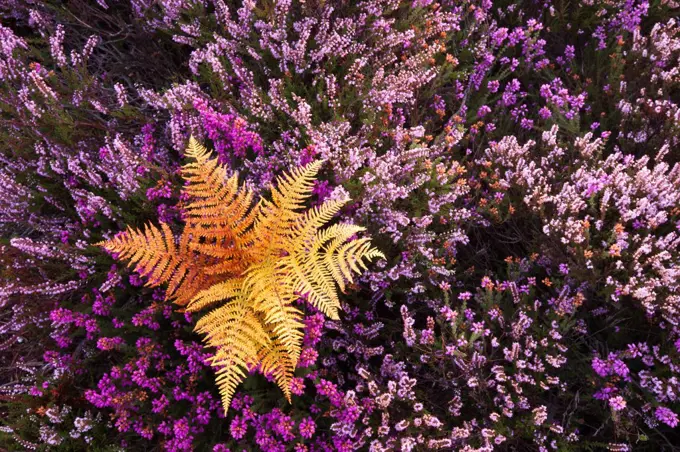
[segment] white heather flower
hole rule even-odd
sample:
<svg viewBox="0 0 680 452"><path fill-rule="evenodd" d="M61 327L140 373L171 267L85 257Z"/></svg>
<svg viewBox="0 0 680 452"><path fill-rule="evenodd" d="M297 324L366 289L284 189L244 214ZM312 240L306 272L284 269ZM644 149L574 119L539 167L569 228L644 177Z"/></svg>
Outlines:
<svg viewBox="0 0 680 452"><path fill-rule="evenodd" d="M534 421L535 425L542 425L545 421L547 418L547 409L546 407L542 405L532 410L532 412L534 416Z"/></svg>
<svg viewBox="0 0 680 452"><path fill-rule="evenodd" d="M404 419L396 424L394 429L400 432L406 429L409 425L410 424L408 420Z"/></svg>
<svg viewBox="0 0 680 452"><path fill-rule="evenodd" d="M348 201L350 200L350 196L346 189L342 186L338 186L334 188L330 194L328 199L332 201Z"/></svg>
<svg viewBox="0 0 680 452"><path fill-rule="evenodd" d="M627 404L624 398L620 396L616 396L609 399L609 404L613 411L620 411L626 408Z"/></svg>

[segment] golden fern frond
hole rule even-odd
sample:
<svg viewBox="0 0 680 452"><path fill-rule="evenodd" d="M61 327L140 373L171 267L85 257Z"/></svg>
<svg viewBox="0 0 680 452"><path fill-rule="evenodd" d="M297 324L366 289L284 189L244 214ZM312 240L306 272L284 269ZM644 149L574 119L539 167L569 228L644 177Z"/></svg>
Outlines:
<svg viewBox="0 0 680 452"><path fill-rule="evenodd" d="M383 254L375 248L371 248L369 238L362 238L346 243L338 248L336 254L328 254L325 262L328 267L333 266L340 269L345 278L351 283L353 282L352 271L356 273L360 273L362 268L367 269L362 259L371 260L377 258L384 258Z"/></svg>
<svg viewBox="0 0 680 452"><path fill-rule="evenodd" d="M347 282L352 282L352 275L366 268L365 261L384 256L371 246L368 238L352 239L364 228L347 224L337 224L323 229L340 211L346 201L330 201L307 211L303 210L306 201L311 197L314 181L323 162L315 162L278 177L270 201L261 200L255 205L253 193L239 183L237 174L228 178L226 170L210 152L192 137L186 152L189 162L183 166L182 175L187 183L183 189L189 200L185 207L187 221L177 243L167 223L157 227L149 225L142 230L128 228L125 233L99 244L124 259L140 273L149 277L149 286L167 283L166 299L172 300L190 312L201 312L210 308L197 322L194 330L203 336L205 345L215 349L211 362L216 368L216 380L226 412L237 387L246 377L249 369L259 364L261 372L272 375L289 402L291 397L290 385L300 356L303 339L303 312L294 305L301 296L331 318L338 319L340 304L336 284L344 291Z"/></svg>
<svg viewBox="0 0 680 452"><path fill-rule="evenodd" d="M296 366L301 352L301 347L304 336L303 330L304 324L302 321L303 317L303 313L295 307L278 302L269 305L270 309L266 314L265 319L265 324L271 327L271 331L276 339L286 351L291 362Z"/></svg>
<svg viewBox="0 0 680 452"><path fill-rule="evenodd" d="M313 249L317 249L323 247L320 253L322 257L321 267L325 269L330 273L334 280L340 287L341 291L345 292L345 278L337 265L334 265L334 258L340 246L347 242L354 235L365 230L363 227L349 224L340 224L329 227L325 230L318 233L312 245Z"/></svg>
<svg viewBox="0 0 680 452"><path fill-rule="evenodd" d="M268 347L262 348L258 357L260 364L261 372L266 375L272 375L284 394L287 401L291 403L291 391L290 387L294 374L296 363L292 361L285 347L277 342L279 341L274 341Z"/></svg>
<svg viewBox="0 0 680 452"><path fill-rule="evenodd" d="M359 272L356 264L364 266L363 259L369 260L384 256L378 251L371 248L368 239L359 239L347 243L349 239L364 228L346 224L337 224L317 233L311 242L305 247L298 246L287 256L281 259L281 264L291 276L285 280L289 290L306 295L307 301L326 315L333 319L337 319L340 306L339 299L335 290L336 282L344 293L346 282L353 283L352 271Z"/></svg>
<svg viewBox="0 0 680 452"><path fill-rule="evenodd" d="M129 228L123 233L110 240L97 243L110 252L118 254L119 259L128 260L128 267L134 267L135 271L144 276L148 277L147 285L154 287L171 280L174 275L183 276L186 269L183 265L174 241L174 237L167 224L162 223L160 229L152 225L145 225L143 231L137 229Z"/></svg>
<svg viewBox="0 0 680 452"><path fill-rule="evenodd" d="M216 348L215 354L211 359L211 364L218 369L216 381L220 390L225 411L227 411L231 400L238 385L246 376L248 366L256 363L261 350L270 343L269 335L262 326L260 321L246 305L240 297L230 303L220 306L199 320L194 330L205 335L204 340L208 346Z"/></svg>
<svg viewBox="0 0 680 452"><path fill-rule="evenodd" d="M161 264L160 275L172 261L176 260L176 252L174 246L174 237L170 241L170 247L162 238L163 234L167 234L166 224L161 233L155 226L146 225L143 231L129 227L122 233L107 241L98 242L97 245L101 246L111 253L116 253L120 259L124 259L129 261L128 266L134 266L136 272L148 277L157 267L157 264Z"/></svg>
<svg viewBox="0 0 680 452"><path fill-rule="evenodd" d="M192 312L196 312L212 305L217 302L225 300L230 300L240 296L241 294L242 279L235 278L219 283L215 284L206 289L199 292L192 298L186 307L186 311Z"/></svg>
<svg viewBox="0 0 680 452"><path fill-rule="evenodd" d="M340 307L339 301L333 285L333 280L331 275L325 272L323 267L312 268L305 264L304 260L296 253L287 256L281 259L280 268L287 273L288 277L283 282L283 286L286 293L295 293L306 296L307 301L329 317L336 320L338 319L338 311Z"/></svg>
<svg viewBox="0 0 680 452"><path fill-rule="evenodd" d="M204 334L208 345L228 349L232 347L240 349L247 346L252 342L259 346L266 345L270 340L257 316L246 305L242 298L238 297L228 303L221 305L199 319L195 327L196 332ZM252 359L256 357L256 353L247 357ZM231 339L225 343L224 339Z"/></svg>
<svg viewBox="0 0 680 452"><path fill-rule="evenodd" d="M343 206L347 204L348 200L331 200L325 202L321 205L308 210L298 218L298 223L294 226L294 230L290 236L293 241L300 242L307 242L315 235L317 231L328 223L339 213Z"/></svg>
<svg viewBox="0 0 680 452"><path fill-rule="evenodd" d="M225 193L228 189L224 185L226 178L226 169L220 165L216 158L211 158L212 154L209 150L196 141L193 136L189 139L189 144L184 155L190 159L182 168L182 175L184 179L188 184L183 187L184 192L192 196L206 200L211 200L220 195Z"/></svg>
<svg viewBox="0 0 680 452"><path fill-rule="evenodd" d="M193 231L197 238L204 238L203 242L196 240L192 243L192 248L201 253L227 261L227 265L213 267L212 274L226 272L229 267L238 267L245 259L246 250L253 238L250 232L258 210L253 209L253 193L245 187L239 187L237 174L227 179L226 169L218 163L218 158L212 158L212 153L191 137L186 155L193 160L184 165L182 169L183 176L188 183L184 188L184 192L192 199L185 207L187 216L193 227Z"/></svg>
<svg viewBox="0 0 680 452"><path fill-rule="evenodd" d="M257 212L252 208L253 202L253 194L248 188L238 186L238 175L235 174L224 182L220 182L217 193L204 193L201 198L195 194L191 185L187 186L187 192L192 189L190 193L195 197L186 207L187 216L191 218L206 229L205 234L211 234L215 237L223 238L224 233L235 236L241 235L251 227ZM209 180L210 176L206 174L204 179ZM210 167L206 166L205 170L210 172Z"/></svg>
<svg viewBox="0 0 680 452"><path fill-rule="evenodd" d="M244 273L242 289L248 301L248 304L256 310L261 310L263 305L271 294L275 287L279 284L280 276L277 272L276 267L276 260L270 259L263 262L251 265Z"/></svg>
<svg viewBox="0 0 680 452"><path fill-rule="evenodd" d="M264 259L276 249L281 249L284 245L282 241L287 233L299 220L301 216L300 210L304 207L304 202L312 196L313 185L315 177L322 165L322 161L316 161L278 177L272 191L272 202L262 199L258 207L258 214L255 220L255 235L257 239L253 252L257 254L257 259Z"/></svg>
<svg viewBox="0 0 680 452"><path fill-rule="evenodd" d="M327 258L326 252L322 248L324 244L334 239L339 240L345 240L360 230L360 228L344 225L335 225L316 234L311 241L305 239L304 246L293 246L289 255L282 258L279 264L286 273L291 276L284 281L289 291L306 295L307 301L326 315L333 319L338 319L338 312L340 308L339 298L335 289L335 283L338 282L344 292L344 279L335 267L328 267L325 262Z"/></svg>
<svg viewBox="0 0 680 452"><path fill-rule="evenodd" d="M279 209L292 210L290 211L298 210L304 207L304 201L311 197L316 175L321 168L323 161L319 160L310 163L302 167L293 170L286 174L285 173L277 178L275 187L272 190L272 200L275 206Z"/></svg>
<svg viewBox="0 0 680 452"><path fill-rule="evenodd" d="M145 225L144 230L129 228L123 233L110 240L96 243L109 251L118 254L118 259L128 260L128 267L132 267L139 274L148 278L146 286L155 287L168 283L165 299L172 300L181 306L187 303L203 285L215 283L214 279L208 274L202 271L206 264L205 259L195 255L189 248L187 240L184 236L178 247L168 225L161 222L161 228L151 225Z"/></svg>
<svg viewBox="0 0 680 452"><path fill-rule="evenodd" d="M215 381L219 390L221 396L224 411L227 412L234 394L238 386L247 376L246 370L244 370L244 366L235 361L229 360L222 360L217 362L220 351L216 352L214 359L217 360L211 364L217 368Z"/></svg>
<svg viewBox="0 0 680 452"><path fill-rule="evenodd" d="M284 281L289 287L289 291L305 294L309 302L318 309L333 319L338 319L338 312L340 305L332 275L325 266L319 264L322 243L315 241L318 230L327 224L337 214L347 201L332 200L324 203L320 206L309 210L301 217L289 236L289 241L286 245L286 251L288 255L282 258L279 265L287 274L292 275ZM332 227L331 234L339 229Z"/></svg>
<svg viewBox="0 0 680 452"><path fill-rule="evenodd" d="M252 193L246 189L240 189L237 175L227 178L226 169L220 165L217 158L212 158L212 153L191 137L186 154L192 160L183 165L182 170L183 178L189 183L183 187L183 191L192 198L192 202L187 206L187 214L200 220L216 216L223 212L218 209L238 210L244 208L243 204L249 205L252 200ZM241 220L245 215L235 216L235 220Z"/></svg>
<svg viewBox="0 0 680 452"><path fill-rule="evenodd" d="M291 291L282 291L284 279L277 269L276 262L272 261L265 265L261 265L249 269L243 281L243 290L246 295L248 304L261 315L266 325L271 325L276 337L286 348L294 363L296 363L300 353L303 336L302 312L291 305L300 297Z"/></svg>

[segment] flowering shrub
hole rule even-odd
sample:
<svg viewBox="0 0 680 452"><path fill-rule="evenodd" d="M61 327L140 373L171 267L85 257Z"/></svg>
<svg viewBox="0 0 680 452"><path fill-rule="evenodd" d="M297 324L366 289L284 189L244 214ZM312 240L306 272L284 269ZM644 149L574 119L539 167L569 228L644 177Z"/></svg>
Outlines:
<svg viewBox="0 0 680 452"><path fill-rule="evenodd" d="M276 2L100 0L95 2L3 0L0 9L0 448L11 450L413 451L418 450L672 450L680 441L680 167L677 151L680 134L680 5L675 1L546 2L389 0ZM301 354L290 385L291 404L282 398L271 376L250 372L225 414L208 357L213 354L193 331L197 319L165 302L165 287L149 288L143 275L127 270L96 246L125 228L161 222L176 230L183 224L187 202L180 169L191 134L215 149L229 176L238 172L255 195L269 200L273 181L288 168L324 160L308 208L329 200L346 202L333 221L362 225L384 255L340 295L341 318L331 320L301 302L305 327Z"/></svg>

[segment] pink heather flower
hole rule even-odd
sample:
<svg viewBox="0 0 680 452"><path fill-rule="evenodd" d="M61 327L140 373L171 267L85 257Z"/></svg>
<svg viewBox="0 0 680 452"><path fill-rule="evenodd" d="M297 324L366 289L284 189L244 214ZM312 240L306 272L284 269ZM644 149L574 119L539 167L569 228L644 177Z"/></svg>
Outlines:
<svg viewBox="0 0 680 452"><path fill-rule="evenodd" d="M315 432L316 426L315 422L311 417L307 417L307 418L301 421L299 427L300 434L303 438L308 439L312 438Z"/></svg>
<svg viewBox="0 0 680 452"><path fill-rule="evenodd" d="M454 311L449 307L445 306L440 309L440 312L444 318L448 321L449 321L453 320L457 318L458 313Z"/></svg>
<svg viewBox="0 0 680 452"><path fill-rule="evenodd" d="M273 427L273 431L280 436L285 440L291 440L295 437L292 433L294 426L294 422L291 417L283 414L279 410L275 410L271 412L272 418L275 422Z"/></svg>
<svg viewBox="0 0 680 452"><path fill-rule="evenodd" d="M534 123L533 120L527 118L523 118L520 122L520 126L524 129L526 130L530 130L533 126Z"/></svg>
<svg viewBox="0 0 680 452"><path fill-rule="evenodd" d="M482 287L489 290L493 289L494 284L488 276L484 276L482 279L481 284Z"/></svg>
<svg viewBox="0 0 680 452"><path fill-rule="evenodd" d="M626 408L627 404L623 397L619 396L616 396L609 399L609 404L611 408L615 411L620 411Z"/></svg>
<svg viewBox="0 0 680 452"><path fill-rule="evenodd" d="M115 83L114 85L114 89L116 93L117 103L118 101L118 106L122 108L128 103L128 98L126 90L124 86L120 83Z"/></svg>
<svg viewBox="0 0 680 452"><path fill-rule="evenodd" d="M261 137L255 132L250 129L250 125L243 119L234 114L226 114L220 113L212 109L205 100L201 99L194 100L194 106L201 116L202 124L208 137L213 141L215 149L223 163L228 161L228 152L230 151L236 156L241 158L245 157L248 149L252 149L257 154L263 153L263 145Z"/></svg>
<svg viewBox="0 0 680 452"><path fill-rule="evenodd" d="M55 31L55 34L49 38L50 45L50 49L52 57L56 62L58 66L62 67L66 66L67 62L66 55L64 54L63 43L65 35L64 27L62 24L58 24Z"/></svg>
<svg viewBox="0 0 680 452"><path fill-rule="evenodd" d="M402 420L395 425L395 431L396 429L399 433L400 432L404 430L409 426L409 421L405 419L403 420Z"/></svg>
<svg viewBox="0 0 680 452"><path fill-rule="evenodd" d="M144 284L142 280L138 274L131 274L129 277L129 283L133 286L138 287Z"/></svg>
<svg viewBox="0 0 680 452"><path fill-rule="evenodd" d="M327 199L330 195L332 191L328 181L320 181L316 180L318 181L314 181L314 186L312 190L313 195L317 196L317 203L320 204Z"/></svg>
<svg viewBox="0 0 680 452"><path fill-rule="evenodd" d="M164 395L160 396L162 397L152 400L152 412L155 413L160 413L168 407L169 403L168 398Z"/></svg>
<svg viewBox="0 0 680 452"><path fill-rule="evenodd" d="M120 348L124 343L123 338L119 337L114 337L110 338L106 337L100 337L97 342L97 348L104 351L108 351Z"/></svg>
<svg viewBox="0 0 680 452"><path fill-rule="evenodd" d="M305 385L304 383L304 379L299 377L294 377L291 381L290 388L291 392L295 395L302 395L304 392Z"/></svg>
<svg viewBox="0 0 680 452"><path fill-rule="evenodd" d="M310 163L316 159L318 152L313 144L303 149L300 153L299 160L299 165L304 166Z"/></svg>
<svg viewBox="0 0 680 452"><path fill-rule="evenodd" d="M302 368L309 367L315 363L318 358L318 352L312 348L304 348L301 353L298 363L298 368Z"/></svg>
<svg viewBox="0 0 680 452"><path fill-rule="evenodd" d="M29 393L32 396L37 397L41 397L43 396L43 392L38 388L35 386L34 386L30 388Z"/></svg>

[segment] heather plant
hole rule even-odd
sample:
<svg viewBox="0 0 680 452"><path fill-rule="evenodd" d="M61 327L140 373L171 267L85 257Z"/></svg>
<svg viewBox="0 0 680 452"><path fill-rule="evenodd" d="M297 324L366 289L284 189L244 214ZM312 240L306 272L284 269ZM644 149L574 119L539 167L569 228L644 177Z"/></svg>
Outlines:
<svg viewBox="0 0 680 452"><path fill-rule="evenodd" d="M680 339L678 327L679 123L680 5L675 1L634 0L553 2L387 0L341 1L115 0L44 2L0 0L0 398L0 447L12 450L261 450L265 451L566 450L674 450L678 442ZM249 371L225 414L207 350L194 332L199 316L173 310L162 288L146 288L144 278L121 265L95 245L130 226L185 223L188 198L180 170L191 134L214 150L227 179L238 173L253 196L272 200L276 178L289 169L325 160L303 207L342 204L332 221L361 225L384 256L338 294L339 318L325 318L306 293L300 293L300 355L290 381L291 404L276 389L271 376Z"/></svg>

